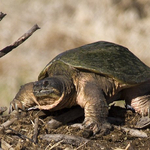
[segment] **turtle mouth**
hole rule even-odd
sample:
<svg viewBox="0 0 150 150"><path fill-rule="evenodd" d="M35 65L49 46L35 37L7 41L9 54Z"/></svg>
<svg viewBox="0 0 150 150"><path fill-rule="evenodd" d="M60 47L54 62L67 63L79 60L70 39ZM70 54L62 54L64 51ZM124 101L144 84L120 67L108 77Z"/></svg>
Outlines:
<svg viewBox="0 0 150 150"><path fill-rule="evenodd" d="M35 91L33 92L36 97L46 97L53 98L57 98L61 96L61 94L58 90L54 89L40 89L42 90Z"/></svg>
<svg viewBox="0 0 150 150"><path fill-rule="evenodd" d="M56 84L58 83L54 81L57 79L52 78L49 78L39 81L34 82L33 88L33 92L36 97L50 97L54 98L56 97L60 97L62 93L62 91L59 85L60 84Z"/></svg>
<svg viewBox="0 0 150 150"><path fill-rule="evenodd" d="M37 99L38 102L37 105L32 107L28 108L28 110L40 109L41 110L47 110L52 111L61 109L62 107L63 100L64 94L62 94L61 97L56 100L55 99L51 100L53 99L49 100L49 98L44 98L44 102L43 99L38 99L40 100Z"/></svg>
<svg viewBox="0 0 150 150"><path fill-rule="evenodd" d="M33 91L34 95L41 97L39 96L46 96L50 94L54 93L54 90L46 89L42 89L38 91L34 91L34 93Z"/></svg>

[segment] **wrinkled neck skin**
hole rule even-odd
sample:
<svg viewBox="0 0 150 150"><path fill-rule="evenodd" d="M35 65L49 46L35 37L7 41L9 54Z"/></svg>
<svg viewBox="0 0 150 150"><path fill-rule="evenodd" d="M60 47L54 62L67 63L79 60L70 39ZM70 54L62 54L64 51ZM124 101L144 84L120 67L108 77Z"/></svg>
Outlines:
<svg viewBox="0 0 150 150"><path fill-rule="evenodd" d="M49 77L46 79L57 79L57 83L59 87L60 95L54 96L54 95L40 96L36 96L36 93L35 95L37 99L38 104L38 108L41 109L53 111L58 110L65 108L69 108L75 105L76 105L76 103L75 99L76 95L75 88L73 84L72 79L69 78L69 77L62 75L58 75L53 77ZM42 81L37 81L40 82ZM59 85L58 83L59 80ZM61 86L61 90L60 88Z"/></svg>
<svg viewBox="0 0 150 150"><path fill-rule="evenodd" d="M45 76L47 76L47 78L55 78L55 79L59 80L59 87L61 87L61 90L59 90L61 94L57 97L51 96L53 97L49 97L49 96L41 98L42 97L37 97L37 101L39 102L39 109L46 109L51 111L56 110L58 110L64 108L69 108L75 105L76 105L76 90L73 82L73 78L77 75L77 70L72 67L68 65L61 61L55 61L57 62L53 62L53 64L45 70L46 74L44 74L44 79L42 77L38 78L40 79L39 82L43 79L43 80L46 79ZM55 85L57 85L56 83ZM58 87L57 88L58 90Z"/></svg>

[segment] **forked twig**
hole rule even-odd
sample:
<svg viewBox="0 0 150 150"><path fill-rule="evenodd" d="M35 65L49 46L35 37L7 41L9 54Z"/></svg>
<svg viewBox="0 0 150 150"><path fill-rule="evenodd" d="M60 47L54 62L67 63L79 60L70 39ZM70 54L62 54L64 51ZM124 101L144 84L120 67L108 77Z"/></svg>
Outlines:
<svg viewBox="0 0 150 150"><path fill-rule="evenodd" d="M7 15L2 12L0 12L0 21Z"/></svg>
<svg viewBox="0 0 150 150"><path fill-rule="evenodd" d="M27 39L38 29L40 29L38 25L37 24L35 25L29 30L24 34L16 41L12 44L6 47L1 50L0 51L0 57L2 57L11 51L15 48L19 46L21 44Z"/></svg>

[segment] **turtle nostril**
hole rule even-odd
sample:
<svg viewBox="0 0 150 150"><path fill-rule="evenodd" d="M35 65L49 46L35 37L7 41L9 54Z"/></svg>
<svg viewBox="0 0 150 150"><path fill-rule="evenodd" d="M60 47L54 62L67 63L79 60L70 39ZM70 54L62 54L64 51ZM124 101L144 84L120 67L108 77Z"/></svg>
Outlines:
<svg viewBox="0 0 150 150"><path fill-rule="evenodd" d="M48 87L46 86L50 83L48 81L44 81L43 84L44 87Z"/></svg>

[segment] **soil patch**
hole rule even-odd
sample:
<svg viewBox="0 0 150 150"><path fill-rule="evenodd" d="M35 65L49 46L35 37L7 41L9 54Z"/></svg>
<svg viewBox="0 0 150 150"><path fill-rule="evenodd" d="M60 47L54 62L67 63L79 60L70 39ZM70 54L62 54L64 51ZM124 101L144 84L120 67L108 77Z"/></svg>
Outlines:
<svg viewBox="0 0 150 150"><path fill-rule="evenodd" d="M124 131L121 127L129 128L130 129L134 128L137 122L141 117L140 115L124 108L112 106L109 112L109 118L108 120L114 127L110 133L106 135L102 135L98 134L94 136L89 135L85 130L80 129L76 127L72 127L71 124L76 123L81 123L84 118L83 116L73 121L68 123L61 126L56 129L47 129L46 125L50 119L70 110L67 109L51 113L47 111L43 112L44 111L37 111L20 112L18 113L14 112L10 115L0 115L0 124L1 124L15 117L17 118L12 124L4 129L0 128L0 139L1 143L0 149L5 145L11 146L12 149L30 150L34 149L38 149L51 150L49 149L57 150L61 150L65 149L67 150L76 149L80 150L93 149L101 149L114 150L123 149L142 150L146 150L150 149L150 132L149 128L144 129L140 130L142 135L142 131L147 134L147 137L141 138L143 137L136 137L130 134L129 135L129 131ZM35 132L35 119L39 116L38 123L38 127L37 140L36 142L33 140L35 135L34 130ZM41 138L46 135L54 135L54 139L43 139ZM61 139L56 140L55 135L64 135ZM65 140L65 135L69 135L69 139L66 139ZM70 139L72 137L77 139ZM78 142L74 141L78 139Z"/></svg>

